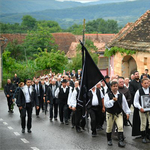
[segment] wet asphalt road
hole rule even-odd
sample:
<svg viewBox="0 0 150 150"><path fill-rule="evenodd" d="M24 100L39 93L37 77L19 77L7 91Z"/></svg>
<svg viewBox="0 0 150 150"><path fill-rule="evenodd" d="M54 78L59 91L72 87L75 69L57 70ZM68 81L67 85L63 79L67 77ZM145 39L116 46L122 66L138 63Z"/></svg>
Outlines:
<svg viewBox="0 0 150 150"><path fill-rule="evenodd" d="M3 92L4 91L0 91L0 150L51 150L78 150L82 149L87 150L114 150L123 149L118 147L118 143L117 139L114 135L113 138L113 146L111 147L107 146L106 133L105 134L106 125L104 125L104 130L100 131L98 131L98 136L96 137L92 137L91 134L91 130L90 132L84 131L81 133L76 133L75 129L71 129L71 124L67 125L64 125L60 124L59 119L56 121L50 122L49 119L49 113L45 114L41 112L40 114L40 118L36 118L35 111L36 110L33 110L32 121L32 133L30 134L26 132L23 134L21 133L21 129L19 113L18 109L15 105L14 113L12 114L8 113L7 105L7 101ZM125 150L150 150L150 142L149 144L145 144L141 143L141 139L135 139L135 137L131 137L131 127L129 127L131 126L125 127L124 132L126 145ZM130 118L132 121L132 114Z"/></svg>

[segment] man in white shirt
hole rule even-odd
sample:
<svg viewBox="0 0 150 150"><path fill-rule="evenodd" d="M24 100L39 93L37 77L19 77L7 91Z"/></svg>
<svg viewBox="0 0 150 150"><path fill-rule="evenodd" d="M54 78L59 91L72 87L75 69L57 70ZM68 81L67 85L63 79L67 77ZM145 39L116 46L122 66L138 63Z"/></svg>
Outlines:
<svg viewBox="0 0 150 150"><path fill-rule="evenodd" d="M39 101L36 94L36 90L32 87L31 82L31 80L29 79L26 80L26 84L21 90L20 88L18 99L17 106L19 107L21 114L21 119L22 133L25 133L26 119L26 111L27 113L28 118L27 125L28 133L31 133L32 121L32 110L34 106L35 105L36 105L36 109L39 109Z"/></svg>
<svg viewBox="0 0 150 150"><path fill-rule="evenodd" d="M71 98L68 103L69 107L72 111L72 127L73 129L75 125L76 127L76 131L79 132L81 131L79 126L79 129L78 126L76 124L76 120L77 120L75 116L76 112L77 100L80 88L79 86L79 82L77 81L75 81L75 86L73 91L72 94ZM81 115L80 117L82 117L82 112ZM79 117L78 115L77 118Z"/></svg>
<svg viewBox="0 0 150 150"><path fill-rule="evenodd" d="M89 99L87 107L87 110L90 115L91 121L91 125L92 135L94 138L97 134L96 129L100 123L99 124L100 119L101 111L100 113L102 105L102 104L104 100L104 97L101 91L94 86L89 92L88 95Z"/></svg>
<svg viewBox="0 0 150 150"><path fill-rule="evenodd" d="M61 123L64 124L63 119L64 117L65 119L65 124L68 125L68 99L72 98L71 97L72 92L71 88L67 87L66 82L67 84L67 80L65 78L62 82L62 86L57 88L55 92L55 97L58 98L59 102L59 115Z"/></svg>
<svg viewBox="0 0 150 150"><path fill-rule="evenodd" d="M38 79L36 79L35 82L36 83L32 86L35 88L36 92L39 102L39 109L37 110L36 108L36 115L38 119L39 117L40 110L42 107L42 110L44 110L43 105L43 98L41 97L42 93L42 87Z"/></svg>
<svg viewBox="0 0 150 150"><path fill-rule="evenodd" d="M108 145L111 146L112 146L112 142L111 135L114 122L117 124L118 130L118 136L119 140L118 145L120 147L125 147L125 145L123 135L123 117L122 110L124 111L127 116L127 120L129 119L129 115L131 111L130 110L127 103L126 99L124 95L118 92L118 83L116 81L112 81L110 85L111 87L112 93L110 92L107 93L104 98L104 104L106 109L106 113L107 129L106 129Z"/></svg>
<svg viewBox="0 0 150 150"><path fill-rule="evenodd" d="M139 109L139 114L141 123L140 124L140 129L142 137L142 142L144 143L148 143L147 139L146 138L146 131L147 119L148 121L148 125L149 123L148 130L148 138L150 141L150 111L145 111L143 106L142 108L142 105L141 96L146 95L150 95L149 80L148 78L143 78L141 82L142 88L141 88L138 90L137 91L135 94L134 101L134 106Z"/></svg>
<svg viewBox="0 0 150 150"><path fill-rule="evenodd" d="M99 82L96 86L97 89L95 90L100 90L102 98L102 100L100 106L100 113L99 124L97 128L101 130L103 130L103 126L106 116L104 102L104 97L103 90L101 86L101 82Z"/></svg>

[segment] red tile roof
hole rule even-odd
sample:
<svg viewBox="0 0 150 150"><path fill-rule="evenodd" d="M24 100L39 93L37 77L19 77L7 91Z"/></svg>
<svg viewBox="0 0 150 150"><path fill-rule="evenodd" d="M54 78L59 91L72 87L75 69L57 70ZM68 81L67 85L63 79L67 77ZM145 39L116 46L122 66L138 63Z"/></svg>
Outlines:
<svg viewBox="0 0 150 150"><path fill-rule="evenodd" d="M111 42L106 45L109 47L113 47L115 46L127 49L133 50L144 51L149 51L150 53L150 10L148 10L134 23L128 23L115 37Z"/></svg>

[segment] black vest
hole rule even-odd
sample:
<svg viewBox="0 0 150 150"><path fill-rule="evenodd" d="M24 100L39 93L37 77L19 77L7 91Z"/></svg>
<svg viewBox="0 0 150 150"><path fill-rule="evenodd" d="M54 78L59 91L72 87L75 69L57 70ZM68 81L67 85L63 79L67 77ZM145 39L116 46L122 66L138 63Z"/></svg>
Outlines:
<svg viewBox="0 0 150 150"><path fill-rule="evenodd" d="M102 102L100 89L96 88L96 94L98 98L99 105L102 106Z"/></svg>
<svg viewBox="0 0 150 150"><path fill-rule="evenodd" d="M111 113L111 114L120 114L122 112L122 108L120 108L120 106L122 107L122 94L121 93L120 94L118 94L118 100L116 101L116 102L115 101L113 107L110 108L108 108L106 110L108 113ZM112 93L108 92L109 99L112 100L113 99L113 96ZM120 103L120 106L119 106ZM117 102L117 101L119 101ZM118 103L119 102L119 104Z"/></svg>
<svg viewBox="0 0 150 150"><path fill-rule="evenodd" d="M69 87L66 88L66 92L64 93L63 87L62 89L60 86L59 91L60 89L58 97L60 101L60 103L63 103L67 104L67 101L69 93Z"/></svg>
<svg viewBox="0 0 150 150"><path fill-rule="evenodd" d="M139 91L139 100L140 106L142 104L141 101L141 96L144 95L149 95L149 94L145 94L144 90L142 89L144 88L140 88ZM149 93L150 93L150 87L149 89Z"/></svg>
<svg viewBox="0 0 150 150"><path fill-rule="evenodd" d="M80 89L76 88L77 93L76 97L76 101L77 99L79 94L79 90Z"/></svg>

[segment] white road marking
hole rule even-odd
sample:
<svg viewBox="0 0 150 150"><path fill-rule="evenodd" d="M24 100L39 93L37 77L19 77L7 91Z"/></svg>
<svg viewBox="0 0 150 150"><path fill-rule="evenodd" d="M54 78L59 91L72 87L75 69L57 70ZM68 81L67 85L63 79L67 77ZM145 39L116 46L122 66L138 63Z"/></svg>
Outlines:
<svg viewBox="0 0 150 150"><path fill-rule="evenodd" d="M21 135L17 132L15 132L13 133L17 136Z"/></svg>
<svg viewBox="0 0 150 150"><path fill-rule="evenodd" d="M3 121L2 117L1 119L0 117L0 121Z"/></svg>
<svg viewBox="0 0 150 150"><path fill-rule="evenodd" d="M29 140L28 142L25 138L21 138L21 140L25 143L29 143Z"/></svg>
<svg viewBox="0 0 150 150"><path fill-rule="evenodd" d="M8 123L7 122L3 122L4 125L8 125Z"/></svg>
<svg viewBox="0 0 150 150"><path fill-rule="evenodd" d="M31 147L31 149L36 150L41 150L36 147Z"/></svg>
<svg viewBox="0 0 150 150"><path fill-rule="evenodd" d="M9 125L8 129L12 130L14 129L10 126Z"/></svg>

